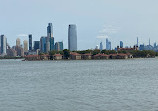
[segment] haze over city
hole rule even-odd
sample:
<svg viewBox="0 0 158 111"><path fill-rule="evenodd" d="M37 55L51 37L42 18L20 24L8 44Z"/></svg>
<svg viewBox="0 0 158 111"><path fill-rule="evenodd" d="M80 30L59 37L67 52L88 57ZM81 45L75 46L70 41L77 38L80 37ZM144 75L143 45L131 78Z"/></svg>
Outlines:
<svg viewBox="0 0 158 111"><path fill-rule="evenodd" d="M51 22L53 25L53 32L55 41L64 41L64 48L68 48L68 24L77 24L78 50L94 48L97 44L98 46L100 42L104 40L108 37L112 44L112 48L116 47L119 43L120 40L123 41L125 46L132 46L137 43L136 38L139 37L139 42L142 43L148 44L149 37L151 40L151 44L158 41L157 39L158 35L158 16L157 7L158 1L154 0L150 1L151 0L138 0L140 1L134 0L130 1L124 0L114 1L116 0L77 0L66 0L68 1L62 0L24 0L0 0L1 5L0 10L1 15L0 22L0 34L6 35L8 42L11 46L15 45L16 39L18 36L21 40L28 39L28 34L33 34L33 40L39 40L41 36L47 35L46 32L47 23Z"/></svg>

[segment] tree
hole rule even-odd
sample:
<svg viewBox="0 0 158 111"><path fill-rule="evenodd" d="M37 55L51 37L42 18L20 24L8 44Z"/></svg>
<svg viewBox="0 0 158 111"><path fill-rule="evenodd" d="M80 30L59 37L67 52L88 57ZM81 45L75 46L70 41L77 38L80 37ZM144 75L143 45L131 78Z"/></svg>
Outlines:
<svg viewBox="0 0 158 111"><path fill-rule="evenodd" d="M68 49L64 49L63 51L64 57L64 59L69 59L70 55L70 51Z"/></svg>

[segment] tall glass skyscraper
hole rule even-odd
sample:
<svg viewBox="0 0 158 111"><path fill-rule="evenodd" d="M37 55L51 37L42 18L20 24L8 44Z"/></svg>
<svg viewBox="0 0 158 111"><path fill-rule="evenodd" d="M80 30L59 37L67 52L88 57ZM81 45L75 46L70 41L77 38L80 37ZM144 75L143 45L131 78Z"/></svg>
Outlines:
<svg viewBox="0 0 158 111"><path fill-rule="evenodd" d="M111 50L111 43L108 39L107 37L106 42L106 50Z"/></svg>
<svg viewBox="0 0 158 111"><path fill-rule="evenodd" d="M40 41L34 41L34 51L37 51L35 50L40 49Z"/></svg>
<svg viewBox="0 0 158 111"><path fill-rule="evenodd" d="M1 35L0 38L0 55L5 56L6 54L7 44L7 40L5 36L3 35Z"/></svg>
<svg viewBox="0 0 158 111"><path fill-rule="evenodd" d="M47 29L47 34L46 47L46 52L48 52L55 49L54 46L54 42L53 31L53 27L52 23L49 23Z"/></svg>
<svg viewBox="0 0 158 111"><path fill-rule="evenodd" d="M33 50L32 49L32 34L29 34L29 51Z"/></svg>
<svg viewBox="0 0 158 111"><path fill-rule="evenodd" d="M123 48L123 43L124 42L120 41L120 48Z"/></svg>
<svg viewBox="0 0 158 111"><path fill-rule="evenodd" d="M46 52L46 41L47 37L41 37L40 40L40 48L41 52Z"/></svg>
<svg viewBox="0 0 158 111"><path fill-rule="evenodd" d="M68 35L68 49L71 51L76 51L77 49L77 30L76 25L72 24L70 26L69 24Z"/></svg>

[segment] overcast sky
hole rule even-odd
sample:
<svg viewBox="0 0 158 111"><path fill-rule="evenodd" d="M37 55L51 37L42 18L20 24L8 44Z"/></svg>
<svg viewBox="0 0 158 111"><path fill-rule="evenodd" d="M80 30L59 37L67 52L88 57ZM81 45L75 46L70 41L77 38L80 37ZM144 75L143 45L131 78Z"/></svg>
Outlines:
<svg viewBox="0 0 158 111"><path fill-rule="evenodd" d="M106 37L107 37L111 40L113 49L117 44L118 46L121 39L126 47L126 45L131 46L136 44L136 39L138 35L139 39L139 43L143 43L148 44L149 37L151 39L151 43L158 42L158 10L157 3L158 5L158 0L0 0L0 34L6 35L8 42L11 46L15 45L15 41L18 36L21 40L28 39L24 34L33 34L33 40L39 40L41 36L46 36L46 28L49 22L53 22L55 41L64 41L64 48L67 48L68 40L68 24L77 24L78 40L78 49L86 49L95 48L96 45L99 45L99 42L102 41L104 42Z"/></svg>

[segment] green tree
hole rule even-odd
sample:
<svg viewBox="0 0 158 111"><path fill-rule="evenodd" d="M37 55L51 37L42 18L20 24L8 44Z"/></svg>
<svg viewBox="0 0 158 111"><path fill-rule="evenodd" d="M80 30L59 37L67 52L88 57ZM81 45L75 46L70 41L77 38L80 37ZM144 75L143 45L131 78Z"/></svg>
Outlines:
<svg viewBox="0 0 158 111"><path fill-rule="evenodd" d="M64 57L64 59L69 59L70 55L70 51L68 49L64 49L63 51Z"/></svg>

